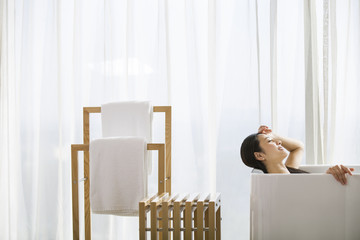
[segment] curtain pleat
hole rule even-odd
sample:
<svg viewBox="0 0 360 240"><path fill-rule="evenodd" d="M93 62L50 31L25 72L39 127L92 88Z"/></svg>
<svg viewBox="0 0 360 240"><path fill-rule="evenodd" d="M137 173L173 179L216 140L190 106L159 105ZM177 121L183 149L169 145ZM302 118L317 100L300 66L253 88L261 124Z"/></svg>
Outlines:
<svg viewBox="0 0 360 240"><path fill-rule="evenodd" d="M275 132L278 131L278 122L277 118L278 118L277 108L278 108L277 102L278 94L277 73L278 69L277 56L278 52L277 51L278 46L277 37L277 0L271 0L270 3L270 62L271 96L271 125Z"/></svg>

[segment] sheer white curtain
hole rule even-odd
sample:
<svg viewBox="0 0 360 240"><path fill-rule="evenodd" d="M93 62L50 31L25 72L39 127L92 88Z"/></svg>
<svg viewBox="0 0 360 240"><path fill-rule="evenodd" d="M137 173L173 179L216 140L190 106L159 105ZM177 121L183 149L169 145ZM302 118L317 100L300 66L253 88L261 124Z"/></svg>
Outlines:
<svg viewBox="0 0 360 240"><path fill-rule="evenodd" d="M222 201L225 210L223 215L223 239L249 239L250 218L249 211L250 188L249 169L245 167L240 159L240 146L244 138L257 131L259 124L274 126L279 133L305 141L305 105L303 32L304 33L303 1L299 1L238 1L222 3L220 8L219 31L219 63L218 68L221 73L219 78L224 79L224 84L221 117L219 126L217 162L217 190L221 192L223 197ZM271 27L270 22L276 25Z"/></svg>
<svg viewBox="0 0 360 240"><path fill-rule="evenodd" d="M24 197L26 189L23 185L22 169L23 165L20 156L20 141L21 133L19 130L19 117L20 113L19 100L19 72L16 66L19 62L15 57L17 52L15 38L15 7L13 1L7 2L1 1L0 4L0 94L0 197L0 223L0 238L7 239L16 239L20 237L17 233L19 228L23 229L26 228L26 223L22 219L26 210Z"/></svg>
<svg viewBox="0 0 360 240"><path fill-rule="evenodd" d="M198 192L217 191L222 193L223 239L249 239L249 169L242 165L239 155L239 147L245 137L256 130L259 124L266 124L274 127L278 133L301 139L308 147L307 162L312 160L316 149L329 155L315 162L331 162L360 163L356 159L360 128L357 124L360 114L357 108L360 70L359 37L360 33L359 4L357 0L341 1L309 1L305 0L239 1L192 0L176 1L160 0L156 1L42 0L1 0L1 16L0 135L0 239L70 239L72 235L70 165L70 143L82 143L82 106L99 106L103 102L126 100L151 100L154 105L173 105L173 128L172 171L174 192ZM92 215L92 238L97 239L138 239L137 218L127 218ZM91 139L100 136L100 116L91 116ZM163 141L161 116L155 116L154 141ZM328 20L328 48L322 46L325 41L323 30L324 19ZM155 192L156 167L154 163L149 192ZM323 13L328 5L328 19ZM309 55L309 38L313 47ZM324 52L328 60L324 67ZM322 77L326 68L327 78Z"/></svg>
<svg viewBox="0 0 360 240"><path fill-rule="evenodd" d="M359 109L355 104L360 100L357 93L360 89L359 76L360 54L359 40L360 36L359 25L359 1L341 1L326 0L322 1L305 1L305 27L306 73L306 134L307 164L326 164L346 163L350 164L358 162L357 157L359 152L354 143L360 140L358 133L359 129L356 124L359 119Z"/></svg>

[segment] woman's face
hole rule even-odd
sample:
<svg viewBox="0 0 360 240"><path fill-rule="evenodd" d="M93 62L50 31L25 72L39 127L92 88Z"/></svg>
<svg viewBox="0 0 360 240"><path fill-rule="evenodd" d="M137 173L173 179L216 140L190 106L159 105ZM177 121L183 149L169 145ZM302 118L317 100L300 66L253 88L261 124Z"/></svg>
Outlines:
<svg viewBox="0 0 360 240"><path fill-rule="evenodd" d="M288 153L285 148L281 146L281 141L277 140L278 141L273 140L271 135L264 134L260 134L256 137L258 137L259 143L261 148L263 152L262 155L264 159L265 160L273 162L273 161L280 162L286 157L287 157Z"/></svg>

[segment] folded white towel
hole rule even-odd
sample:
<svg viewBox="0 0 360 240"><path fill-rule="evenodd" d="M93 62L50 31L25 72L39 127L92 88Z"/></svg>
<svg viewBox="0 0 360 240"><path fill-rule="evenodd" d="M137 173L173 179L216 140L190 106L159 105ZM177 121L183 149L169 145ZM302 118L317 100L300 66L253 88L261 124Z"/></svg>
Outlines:
<svg viewBox="0 0 360 240"><path fill-rule="evenodd" d="M138 202L147 195L147 164L145 150L146 152L146 140L142 137L118 137L116 138L106 138L93 140L90 144L90 200L93 213L120 215L121 216L134 216L138 215Z"/></svg>
<svg viewBox="0 0 360 240"><path fill-rule="evenodd" d="M128 101L126 102L117 102L105 104L101 106L102 134L103 137L133 136L138 136L145 137L148 142L151 142L152 127L152 108L150 102L146 101Z"/></svg>
<svg viewBox="0 0 360 240"><path fill-rule="evenodd" d="M153 109L149 101L127 101L125 102L116 102L104 104L101 107L102 135L104 137L134 136L145 137L147 142L152 142L152 119ZM150 150L147 154L148 162L148 174L150 174L152 170L151 155Z"/></svg>

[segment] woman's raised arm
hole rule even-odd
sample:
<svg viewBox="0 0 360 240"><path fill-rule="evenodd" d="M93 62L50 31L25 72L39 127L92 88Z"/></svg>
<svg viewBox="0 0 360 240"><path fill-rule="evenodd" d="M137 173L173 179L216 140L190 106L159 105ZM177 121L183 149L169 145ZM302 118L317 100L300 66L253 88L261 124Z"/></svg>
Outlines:
<svg viewBox="0 0 360 240"><path fill-rule="evenodd" d="M304 145L301 141L294 139L280 136L272 132L272 130L266 126L263 125L259 127L258 132L263 134L267 134L271 135L274 141L280 141L280 143L285 149L289 151L289 155L285 163L286 166L298 169L302 161L302 159L304 151Z"/></svg>

